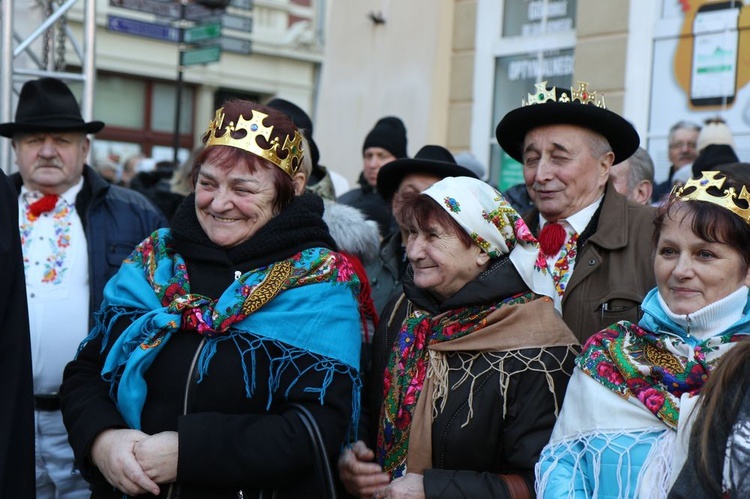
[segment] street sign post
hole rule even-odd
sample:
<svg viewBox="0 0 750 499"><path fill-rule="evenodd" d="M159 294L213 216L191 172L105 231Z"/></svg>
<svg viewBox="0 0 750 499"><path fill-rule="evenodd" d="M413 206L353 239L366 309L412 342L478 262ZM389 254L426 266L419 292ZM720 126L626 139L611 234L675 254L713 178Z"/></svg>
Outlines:
<svg viewBox="0 0 750 499"><path fill-rule="evenodd" d="M158 0L109 0L109 5L115 7L147 13L153 14L159 17L174 19L181 19L181 6L179 2L166 2ZM217 9L210 9L202 5L195 3L185 5L185 20L197 21L224 11Z"/></svg>
<svg viewBox="0 0 750 499"><path fill-rule="evenodd" d="M252 52L252 42L249 40L225 36L221 38L221 42L222 50L235 53L248 55Z"/></svg>
<svg viewBox="0 0 750 499"><path fill-rule="evenodd" d="M108 28L110 31L137 36L165 41L174 42L179 41L179 29L166 25L109 15L108 18Z"/></svg>
<svg viewBox="0 0 750 499"><path fill-rule="evenodd" d="M174 135L174 162L178 162L180 116L184 70L186 66L205 64L219 61L222 50L240 54L250 54L252 50L252 41L242 36L253 31L253 18L247 13L253 8L253 0L199 0L191 2L187 0L107 0L116 14L120 8L151 14L158 20L163 20L165 24L144 21L112 15L107 16L108 31L177 43L179 47L179 56L177 72ZM241 38L229 37L222 33L222 28L240 33ZM231 16L224 10L229 5L234 9ZM212 45L200 45L211 40ZM167 25L170 22L178 22L173 26Z"/></svg>
<svg viewBox="0 0 750 499"><path fill-rule="evenodd" d="M185 66L210 63L219 61L221 54L221 45L209 45L211 46L194 47L186 49L185 51L180 53L180 65Z"/></svg>
<svg viewBox="0 0 750 499"><path fill-rule="evenodd" d="M253 1L251 0L231 0L230 3L231 6L242 10L248 10L252 9L253 5Z"/></svg>
<svg viewBox="0 0 750 499"><path fill-rule="evenodd" d="M209 40L213 40L221 37L222 32L221 31L222 26L220 22L213 22L215 23L201 24L186 28L184 34L184 43L197 43Z"/></svg>
<svg viewBox="0 0 750 499"><path fill-rule="evenodd" d="M253 23L253 19L249 17L239 16L224 14L221 18L221 23L223 28L246 32L252 32Z"/></svg>

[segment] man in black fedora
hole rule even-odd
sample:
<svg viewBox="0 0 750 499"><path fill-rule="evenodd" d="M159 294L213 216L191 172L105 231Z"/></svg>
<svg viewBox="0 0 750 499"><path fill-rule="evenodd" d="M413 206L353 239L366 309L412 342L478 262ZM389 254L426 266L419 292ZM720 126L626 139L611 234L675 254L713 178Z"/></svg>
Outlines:
<svg viewBox="0 0 750 499"><path fill-rule="evenodd" d="M88 334L101 301L104 286L133 248L153 231L167 224L160 212L140 194L109 184L85 163L90 144L87 134L99 132L105 125L99 121L84 122L77 101L65 83L52 77L26 82L21 89L14 122L0 124L0 136L11 138L19 172L12 176L18 195L18 219L23 255L32 355L36 444L36 493L38 498L81 498L90 496L87 484L77 470L63 423L58 392L65 366L75 355L79 344Z"/></svg>
<svg viewBox="0 0 750 499"><path fill-rule="evenodd" d="M616 191L609 179L610 167L631 157L639 145L638 133L628 121L606 108L603 96L589 90L587 83L580 82L571 89L549 88L542 81L520 106L506 114L496 128L496 137L504 151L522 164L525 184L535 206L523 217L534 234L538 234L542 255L552 269L558 293L562 296L563 319L582 343L594 333L620 320L639 321L641 299L655 284L652 262L653 208L632 203Z"/></svg>

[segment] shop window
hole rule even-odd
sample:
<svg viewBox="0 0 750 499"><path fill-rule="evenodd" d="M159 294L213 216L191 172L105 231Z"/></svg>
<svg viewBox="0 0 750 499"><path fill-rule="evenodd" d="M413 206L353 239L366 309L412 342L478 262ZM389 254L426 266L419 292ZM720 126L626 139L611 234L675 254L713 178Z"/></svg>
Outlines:
<svg viewBox="0 0 750 499"><path fill-rule="evenodd" d="M474 128L472 141L473 149L486 144L490 183L501 190L523 181L521 165L502 152L495 138L495 127L502 117L509 111L519 106L523 97L534 88L535 83L545 81L551 86L571 87L573 74L577 0L508 0L501 2L494 0L478 0L477 35L477 52L491 54L492 58L482 58L477 60L476 78L487 82L475 95L474 115L480 124Z"/></svg>
<svg viewBox="0 0 750 499"><path fill-rule="evenodd" d="M104 161L121 164L130 157L138 154L158 160L172 160L174 156L176 87L174 83L135 78L121 75L99 73L96 82L94 102L94 118L106 122L106 127L94 137L91 159L94 165ZM186 158L193 146L194 86L184 85L181 95L178 161Z"/></svg>

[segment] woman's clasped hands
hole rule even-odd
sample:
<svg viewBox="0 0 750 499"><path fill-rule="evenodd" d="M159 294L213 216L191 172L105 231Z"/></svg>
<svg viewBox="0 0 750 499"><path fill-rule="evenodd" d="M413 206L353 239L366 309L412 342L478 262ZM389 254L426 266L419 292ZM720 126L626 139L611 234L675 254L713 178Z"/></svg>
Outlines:
<svg viewBox="0 0 750 499"><path fill-rule="evenodd" d="M153 435L149 435L138 430L126 429L110 429L104 431L95 439L91 452L92 460L110 484L129 495L137 495L147 493L157 495L161 492L158 484L176 481L178 453L178 432L163 432Z"/></svg>
<svg viewBox="0 0 750 499"><path fill-rule="evenodd" d="M423 475L409 473L391 482L390 478L374 460L374 452L362 441L357 441L341 454L338 464L340 478L348 492L359 498L392 499L424 499Z"/></svg>

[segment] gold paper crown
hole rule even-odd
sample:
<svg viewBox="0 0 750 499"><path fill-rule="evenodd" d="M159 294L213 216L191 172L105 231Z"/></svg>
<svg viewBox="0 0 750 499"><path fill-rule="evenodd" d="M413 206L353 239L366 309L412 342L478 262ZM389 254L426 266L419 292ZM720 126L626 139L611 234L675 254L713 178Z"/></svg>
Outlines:
<svg viewBox="0 0 750 499"><path fill-rule="evenodd" d="M725 176L721 178L715 178L722 172L716 171L704 171L700 179L689 179L684 186L675 186L672 190L671 194L684 201L704 201L718 205L736 214L743 219L745 223L750 224L750 192L748 192L747 187L743 185L741 192L738 197L734 187L730 187L722 191L721 188L726 180ZM708 188L713 187L722 192L724 196L716 196L709 193ZM736 203L737 199L744 200L747 204L749 208L741 208ZM692 188L692 191L686 192Z"/></svg>
<svg viewBox="0 0 750 499"><path fill-rule="evenodd" d="M570 87L570 96L563 92L558 99L555 86L547 90L547 80L539 83L535 84L536 90L535 94L527 93L527 99L522 99L522 106L541 104L549 101L565 103L568 103L577 101L582 104L593 104L606 110L606 105L602 93L597 100L597 92L590 92L588 89L588 82L577 81L577 88Z"/></svg>
<svg viewBox="0 0 750 499"><path fill-rule="evenodd" d="M251 119L247 120L240 114L237 124L230 122L224 129L224 133L217 137L216 132L222 129L225 116L223 107L218 109L206 132L207 137L205 147L220 145L230 146L244 150L269 161L283 170L291 177L300 170L304 151L302 147L302 135L296 130L292 139L287 135L282 146L278 137L271 138L273 126L268 127L262 124L268 115L259 111L251 111ZM259 146L256 140L258 136L264 137L266 141L270 143L270 147L266 149ZM232 137L233 132L243 130L247 133L241 138L237 139ZM288 153L284 159L278 156L279 147Z"/></svg>

